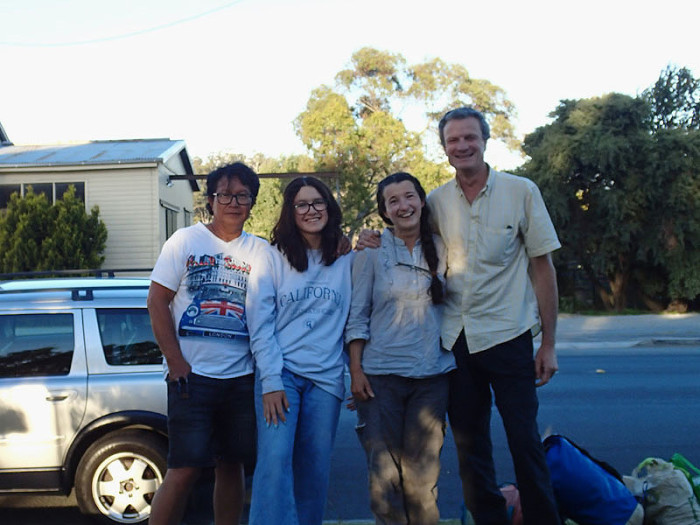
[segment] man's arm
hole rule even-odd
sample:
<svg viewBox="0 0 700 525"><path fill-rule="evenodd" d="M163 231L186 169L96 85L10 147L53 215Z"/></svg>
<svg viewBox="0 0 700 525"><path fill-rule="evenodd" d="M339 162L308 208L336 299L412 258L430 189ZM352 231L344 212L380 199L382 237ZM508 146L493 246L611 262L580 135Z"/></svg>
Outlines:
<svg viewBox="0 0 700 525"><path fill-rule="evenodd" d="M378 230L362 229L359 234L357 243L355 249L360 251L366 248L378 248L381 244L381 234Z"/></svg>
<svg viewBox="0 0 700 525"><path fill-rule="evenodd" d="M555 347L555 338L558 308L558 293L555 269L549 253L541 256L530 258L533 284L538 303L540 316L542 338L540 347L536 353L535 360L537 386L542 386L547 383L558 369Z"/></svg>
<svg viewBox="0 0 700 525"><path fill-rule="evenodd" d="M167 362L170 381L175 381L181 378L186 378L192 368L182 354L176 334L171 312L169 306L175 296L175 292L157 283L152 281L149 290L147 301L147 305L154 335L162 353Z"/></svg>

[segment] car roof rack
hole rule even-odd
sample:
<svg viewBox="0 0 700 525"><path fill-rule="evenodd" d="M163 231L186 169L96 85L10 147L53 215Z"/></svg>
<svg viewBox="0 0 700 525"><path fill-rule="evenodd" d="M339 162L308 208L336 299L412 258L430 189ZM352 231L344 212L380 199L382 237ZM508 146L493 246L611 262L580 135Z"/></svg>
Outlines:
<svg viewBox="0 0 700 525"><path fill-rule="evenodd" d="M142 272L150 272L152 269L82 269L80 270L56 270L29 272L20 272L5 274L0 274L0 279L7 279L0 282L0 295L9 294L47 292L70 292L72 301L94 301L94 291L107 290L142 290L150 286L150 282L146 277L116 278L115 273Z"/></svg>
<svg viewBox="0 0 700 525"><path fill-rule="evenodd" d="M47 277L67 277L69 276L76 277L115 278L116 273L150 273L153 268L137 268L115 269L101 269L74 269L56 270L34 271L4 273L0 273L0 280L8 280Z"/></svg>

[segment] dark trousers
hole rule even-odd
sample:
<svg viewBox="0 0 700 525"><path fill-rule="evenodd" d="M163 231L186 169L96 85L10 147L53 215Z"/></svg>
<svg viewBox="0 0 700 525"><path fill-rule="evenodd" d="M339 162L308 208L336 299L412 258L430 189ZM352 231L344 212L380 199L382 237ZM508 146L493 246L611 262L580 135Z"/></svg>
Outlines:
<svg viewBox="0 0 700 525"><path fill-rule="evenodd" d="M437 499L437 486L440 470L440 457L445 435L445 420L448 398L448 377L444 375L427 378L409 378L392 375L367 375L376 397L357 404L358 422L363 422L364 426L358 425L357 434L365 450L368 464L371 507L376 519L376 524L391 525L437 525L439 518Z"/></svg>
<svg viewBox="0 0 700 525"><path fill-rule="evenodd" d="M537 426L538 399L536 395L532 337L529 332L487 350L470 355L463 331L452 348L458 368L450 373L449 421L457 448L465 503L477 525L508 525L505 503L498 486L494 468L490 430L492 391L503 422L513 462L522 505L524 525L559 525L560 521L547 467L544 450Z"/></svg>

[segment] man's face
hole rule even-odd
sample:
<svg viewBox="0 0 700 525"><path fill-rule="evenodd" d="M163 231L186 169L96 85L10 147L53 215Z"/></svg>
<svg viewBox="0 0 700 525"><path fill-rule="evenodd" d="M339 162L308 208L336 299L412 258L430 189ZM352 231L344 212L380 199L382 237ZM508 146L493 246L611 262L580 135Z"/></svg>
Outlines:
<svg viewBox="0 0 700 525"><path fill-rule="evenodd" d="M470 117L463 119L456 119L448 121L443 130L445 144L444 148L450 164L459 172L476 172L483 169L485 165L484 156L486 142L483 138L478 119L474 117Z"/></svg>
<svg viewBox="0 0 700 525"><path fill-rule="evenodd" d="M243 228L244 223L249 217L251 208L251 204L242 205L238 203L236 198L231 196L250 196L251 192L248 186L243 185L237 177L229 179L225 177L219 180L216 190L216 194L224 194L220 197L209 197L209 202L213 211L213 219L220 226L231 232L240 232ZM221 204L218 200L228 201L230 198L231 202L227 204Z"/></svg>

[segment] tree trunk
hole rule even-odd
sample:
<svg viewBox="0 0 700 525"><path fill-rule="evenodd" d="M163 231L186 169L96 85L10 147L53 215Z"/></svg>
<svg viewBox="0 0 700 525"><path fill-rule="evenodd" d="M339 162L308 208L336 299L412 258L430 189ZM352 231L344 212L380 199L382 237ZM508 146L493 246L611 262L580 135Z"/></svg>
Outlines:
<svg viewBox="0 0 700 525"><path fill-rule="evenodd" d="M642 301L648 309L654 313L661 313L664 309L664 305L658 301L650 297L646 294L640 292L640 296Z"/></svg>
<svg viewBox="0 0 700 525"><path fill-rule="evenodd" d="M609 282L613 297L614 308L617 312L621 312L626 308L627 302L627 291L631 273L630 271L629 258L624 254L620 254L618 257L618 267L612 276L609 276Z"/></svg>
<svg viewBox="0 0 700 525"><path fill-rule="evenodd" d="M588 278L593 285L595 294L597 294L603 306L607 311L612 310L614 304L612 296L607 290L605 286L600 281L590 265L583 264L582 267Z"/></svg>
<svg viewBox="0 0 700 525"><path fill-rule="evenodd" d="M612 301L614 308L617 312L621 312L626 306L627 277L623 272L617 271L612 277L609 282L612 293Z"/></svg>

